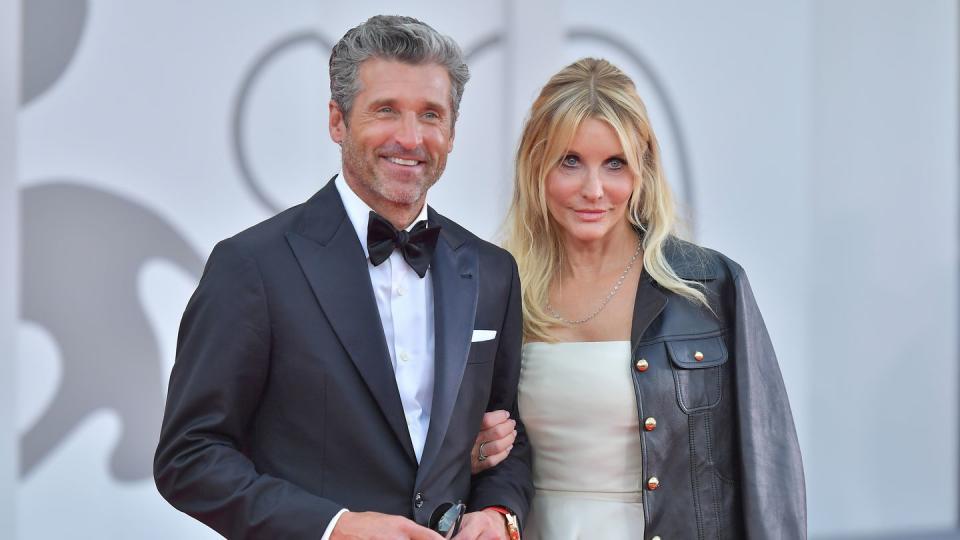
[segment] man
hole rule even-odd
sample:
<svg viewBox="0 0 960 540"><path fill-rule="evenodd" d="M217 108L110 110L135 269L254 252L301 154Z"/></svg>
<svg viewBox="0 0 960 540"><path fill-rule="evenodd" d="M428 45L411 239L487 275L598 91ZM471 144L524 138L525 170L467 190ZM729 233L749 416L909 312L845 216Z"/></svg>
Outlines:
<svg viewBox="0 0 960 540"><path fill-rule="evenodd" d="M342 150L342 172L308 201L217 244L184 314L155 465L158 490L174 505L230 538L442 538L424 526L436 511L463 500L469 506L458 538L507 538L526 514L532 492L527 441L519 423L512 451L498 466L470 478L470 454L485 411L515 411L521 337L520 293L516 265L506 252L481 240L426 206L426 192L440 177L453 144L455 119L468 71L457 43L414 18L378 16L347 32L331 53L330 135Z"/></svg>

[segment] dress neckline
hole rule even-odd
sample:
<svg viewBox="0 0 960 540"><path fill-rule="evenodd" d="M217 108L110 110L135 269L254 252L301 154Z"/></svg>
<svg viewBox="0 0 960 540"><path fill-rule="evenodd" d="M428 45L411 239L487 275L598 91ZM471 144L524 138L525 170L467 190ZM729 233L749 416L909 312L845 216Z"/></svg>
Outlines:
<svg viewBox="0 0 960 540"><path fill-rule="evenodd" d="M593 345L616 344L629 344L631 340L604 340L602 341L580 341L558 342L545 342L541 341L527 342L522 346L531 346L535 345L542 346L580 345Z"/></svg>

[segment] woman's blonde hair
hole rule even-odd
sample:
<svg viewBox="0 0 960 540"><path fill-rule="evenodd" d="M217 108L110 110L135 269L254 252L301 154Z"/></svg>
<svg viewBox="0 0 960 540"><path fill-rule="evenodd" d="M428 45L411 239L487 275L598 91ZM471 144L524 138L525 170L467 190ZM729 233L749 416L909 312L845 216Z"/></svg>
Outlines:
<svg viewBox="0 0 960 540"><path fill-rule="evenodd" d="M533 104L524 128L516 159L514 194L506 225L506 248L516 257L523 286L524 335L527 340L550 341L549 328L562 324L545 311L550 284L559 274L563 250L557 228L549 213L545 195L546 178L567 152L581 122L588 117L604 121L614 129L624 150L628 166L636 179L628 206L628 221L642 233L643 264L647 273L664 288L708 307L707 300L695 282L685 281L676 274L664 256L663 246L673 232L676 218L671 193L663 172L658 144L650 124L645 107L631 79L612 63L602 59L584 58L562 69L548 81Z"/></svg>

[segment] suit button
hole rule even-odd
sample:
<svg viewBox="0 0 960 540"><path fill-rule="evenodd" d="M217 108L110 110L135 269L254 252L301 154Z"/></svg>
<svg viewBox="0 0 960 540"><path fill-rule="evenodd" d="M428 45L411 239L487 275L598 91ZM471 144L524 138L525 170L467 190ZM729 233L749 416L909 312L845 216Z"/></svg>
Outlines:
<svg viewBox="0 0 960 540"><path fill-rule="evenodd" d="M414 501L416 508L420 508L424 505L424 500L422 492L417 492L415 495Z"/></svg>
<svg viewBox="0 0 960 540"><path fill-rule="evenodd" d="M656 428L657 424L657 420L653 417L649 417L645 420L644 425L644 429L647 431L652 431Z"/></svg>
<svg viewBox="0 0 960 540"><path fill-rule="evenodd" d="M661 537L659 536L654 536L650 539L653 540L661 540Z"/></svg>
<svg viewBox="0 0 960 540"><path fill-rule="evenodd" d="M654 476L655 477L650 477L647 482L647 486L648 490L653 491L659 488L660 484L660 482L658 478Z"/></svg>
<svg viewBox="0 0 960 540"><path fill-rule="evenodd" d="M640 372L644 372L648 369L649 365L648 361L642 358L637 361L635 365L636 369Z"/></svg>

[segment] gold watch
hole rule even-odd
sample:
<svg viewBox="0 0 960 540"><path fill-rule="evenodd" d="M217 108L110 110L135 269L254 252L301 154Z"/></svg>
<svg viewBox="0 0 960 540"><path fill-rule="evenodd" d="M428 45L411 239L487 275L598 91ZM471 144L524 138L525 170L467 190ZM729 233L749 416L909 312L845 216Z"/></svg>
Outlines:
<svg viewBox="0 0 960 540"><path fill-rule="evenodd" d="M516 515L512 513L504 514L506 522L506 527L509 540L520 540L520 536L519 523L518 519Z"/></svg>
<svg viewBox="0 0 960 540"><path fill-rule="evenodd" d="M504 516L505 520L505 527L509 540L520 540L520 535L519 522L517 517L514 513L503 507L490 507L490 509L494 510Z"/></svg>

